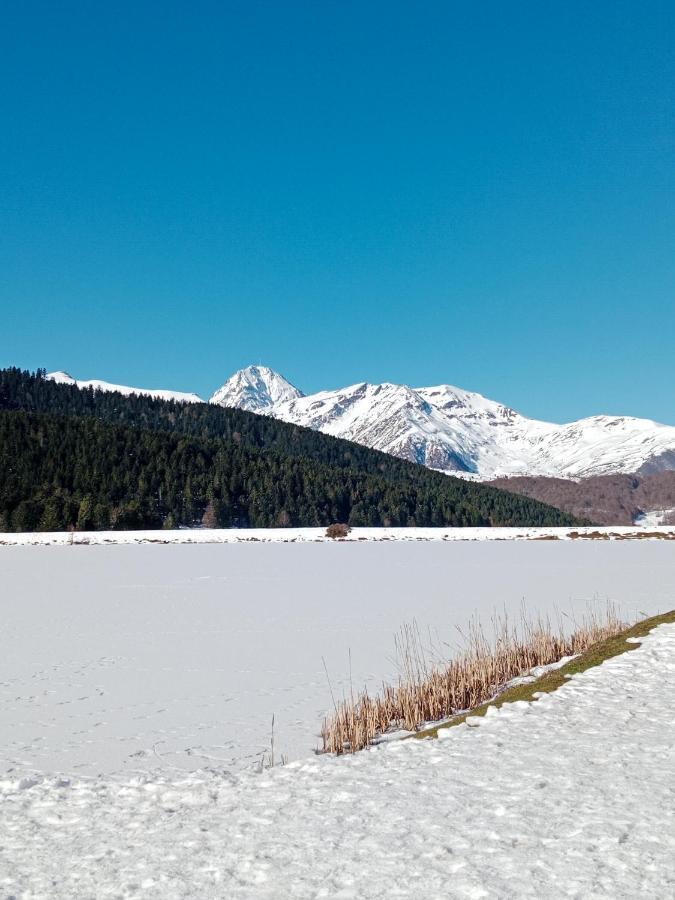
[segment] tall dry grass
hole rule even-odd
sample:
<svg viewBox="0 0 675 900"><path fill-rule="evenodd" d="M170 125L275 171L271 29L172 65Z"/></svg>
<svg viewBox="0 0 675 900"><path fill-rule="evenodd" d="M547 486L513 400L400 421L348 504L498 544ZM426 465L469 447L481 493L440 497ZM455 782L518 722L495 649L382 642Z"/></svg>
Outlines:
<svg viewBox="0 0 675 900"><path fill-rule="evenodd" d="M322 731L323 751L339 754L364 749L378 736L395 729L414 730L426 723L437 721L476 707L493 698L509 680L527 674L533 667L555 663L563 657L582 653L592 645L625 629L612 604L601 614L592 614L566 628L560 618L554 629L549 618L532 620L523 613L518 624L513 626L506 615L492 621L492 637L488 638L478 621L472 622L466 634L461 633L463 646L451 660L432 660L439 653L432 648L425 648L417 624L404 626L395 641L400 672L397 685L383 684L380 695L371 696L366 689L334 703L334 710L324 721Z"/></svg>

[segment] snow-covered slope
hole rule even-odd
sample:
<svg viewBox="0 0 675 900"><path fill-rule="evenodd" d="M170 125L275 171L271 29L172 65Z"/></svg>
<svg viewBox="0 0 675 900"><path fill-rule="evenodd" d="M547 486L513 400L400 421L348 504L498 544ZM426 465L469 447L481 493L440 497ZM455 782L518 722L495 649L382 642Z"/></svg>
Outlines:
<svg viewBox="0 0 675 900"><path fill-rule="evenodd" d="M279 374L259 366L237 372L210 400L216 404L244 408L350 440L446 472L485 480L506 475L537 475L574 478L613 473L652 472L675 468L675 427L630 417L597 416L562 425L528 419L510 408L478 394L447 385L414 389L403 385L361 383L343 389L304 396Z"/></svg>
<svg viewBox="0 0 675 900"><path fill-rule="evenodd" d="M98 380L77 380L66 372L58 371L46 375L47 378L61 384L73 384L80 388L92 388L97 391L108 392L116 392L128 396L133 394L150 396L154 398L189 403L200 403L204 402L197 394L158 389L146 389L114 384Z"/></svg>
<svg viewBox="0 0 675 900"><path fill-rule="evenodd" d="M211 397L209 402L226 407L234 407L258 413L269 412L275 405L301 397L302 393L283 377L266 366L250 366L237 372Z"/></svg>
<svg viewBox="0 0 675 900"><path fill-rule="evenodd" d="M270 410L271 414L281 419L354 441L430 467L448 471L472 470L471 447L459 430L450 427L446 416L430 404L418 393L406 387L392 384L373 385L362 383L335 392L323 392L276 405Z"/></svg>

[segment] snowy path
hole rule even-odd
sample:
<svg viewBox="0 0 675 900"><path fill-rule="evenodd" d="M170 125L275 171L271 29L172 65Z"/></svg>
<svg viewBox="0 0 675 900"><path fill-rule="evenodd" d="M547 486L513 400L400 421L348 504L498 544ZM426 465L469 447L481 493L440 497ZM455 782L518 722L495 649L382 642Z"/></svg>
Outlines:
<svg viewBox="0 0 675 900"><path fill-rule="evenodd" d="M0 888L3 896L65 898L94 897L192 898L439 897L475 898L642 897L663 898L675 896L675 624L654 630L638 648L581 675L535 704L513 704L477 722L445 731L443 740L396 742L344 759L315 758L254 775L197 774L130 780L107 778L61 783L53 778L0 783Z"/></svg>

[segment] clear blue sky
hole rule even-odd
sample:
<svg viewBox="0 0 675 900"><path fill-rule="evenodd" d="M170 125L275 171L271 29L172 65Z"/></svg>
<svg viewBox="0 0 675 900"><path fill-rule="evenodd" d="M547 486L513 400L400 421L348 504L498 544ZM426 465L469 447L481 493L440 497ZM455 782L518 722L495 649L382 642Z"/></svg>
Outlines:
<svg viewBox="0 0 675 900"><path fill-rule="evenodd" d="M237 368L252 362L267 363L308 391L366 380L425 384L451 382L506 402L527 414L560 421L600 412L635 414L675 423L675 19L671 2L330 2L44 2L24 1L3 6L0 54L0 364L66 369L76 376L209 393Z"/></svg>

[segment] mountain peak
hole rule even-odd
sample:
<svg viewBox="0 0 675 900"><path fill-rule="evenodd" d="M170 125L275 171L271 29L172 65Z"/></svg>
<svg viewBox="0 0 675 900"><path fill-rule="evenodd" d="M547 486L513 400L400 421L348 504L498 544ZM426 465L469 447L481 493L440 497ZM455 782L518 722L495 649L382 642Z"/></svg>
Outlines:
<svg viewBox="0 0 675 900"><path fill-rule="evenodd" d="M251 365L234 373L221 388L216 391L210 399L211 403L227 407L235 407L258 413L262 413L279 403L303 397L305 395L281 375L268 367L259 365Z"/></svg>
<svg viewBox="0 0 675 900"><path fill-rule="evenodd" d="M479 393L470 391L447 384L442 384L430 387L416 388L417 393L437 408L441 410L450 418L471 416L507 422L522 418L515 410L500 403L489 399Z"/></svg>
<svg viewBox="0 0 675 900"><path fill-rule="evenodd" d="M51 373L46 374L46 379L54 381L57 383L66 383L73 384L77 380L67 372L63 370L59 370Z"/></svg>

